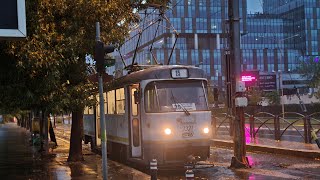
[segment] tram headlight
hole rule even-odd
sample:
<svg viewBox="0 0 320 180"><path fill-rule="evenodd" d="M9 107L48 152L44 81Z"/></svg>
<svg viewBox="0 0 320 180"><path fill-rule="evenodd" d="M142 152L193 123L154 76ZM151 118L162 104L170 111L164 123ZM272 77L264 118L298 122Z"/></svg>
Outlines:
<svg viewBox="0 0 320 180"><path fill-rule="evenodd" d="M170 128L166 128L164 131L164 132L166 135L170 135L172 132Z"/></svg>
<svg viewBox="0 0 320 180"><path fill-rule="evenodd" d="M203 129L203 132L206 134L210 133L209 132L209 127L208 129L207 127Z"/></svg>

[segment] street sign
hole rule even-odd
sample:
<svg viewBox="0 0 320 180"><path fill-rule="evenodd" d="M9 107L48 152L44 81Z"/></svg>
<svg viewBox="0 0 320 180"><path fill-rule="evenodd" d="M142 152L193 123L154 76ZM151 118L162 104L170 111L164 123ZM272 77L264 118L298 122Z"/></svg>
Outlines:
<svg viewBox="0 0 320 180"><path fill-rule="evenodd" d="M259 86L261 90L276 90L277 88L276 79L276 75L274 74L271 74L267 75L260 75L259 80Z"/></svg>
<svg viewBox="0 0 320 180"><path fill-rule="evenodd" d="M25 4L25 0L1 0L0 9L0 39L17 38L22 38L26 37L26 19Z"/></svg>
<svg viewBox="0 0 320 180"><path fill-rule="evenodd" d="M257 83L259 79L259 71L255 70L251 71L243 71L241 74L241 81L245 82L246 87L250 87L259 85Z"/></svg>

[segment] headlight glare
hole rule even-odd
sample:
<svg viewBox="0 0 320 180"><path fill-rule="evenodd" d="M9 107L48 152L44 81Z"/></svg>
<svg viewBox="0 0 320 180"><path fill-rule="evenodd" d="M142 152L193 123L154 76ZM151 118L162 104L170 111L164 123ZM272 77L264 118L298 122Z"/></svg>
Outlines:
<svg viewBox="0 0 320 180"><path fill-rule="evenodd" d="M166 128L164 131L166 135L170 135L172 133L170 128Z"/></svg>
<svg viewBox="0 0 320 180"><path fill-rule="evenodd" d="M209 127L208 129L207 127L203 129L203 132L206 134L210 133L209 132Z"/></svg>

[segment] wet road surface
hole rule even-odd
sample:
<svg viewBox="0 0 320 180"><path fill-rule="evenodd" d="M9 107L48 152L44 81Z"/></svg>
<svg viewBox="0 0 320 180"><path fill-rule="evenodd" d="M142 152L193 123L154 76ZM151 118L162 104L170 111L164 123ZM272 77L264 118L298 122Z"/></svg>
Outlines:
<svg viewBox="0 0 320 180"><path fill-rule="evenodd" d="M234 170L229 168L233 154L233 150L224 148L211 147L211 156L208 163L214 163L215 166L211 168L199 169L194 169L195 179L212 179L214 180L219 179L223 180L236 179L320 179L320 159L299 158L292 156L277 155L268 153L259 153L247 152L247 156L252 167L253 168L247 169ZM180 169L178 170L170 171L158 172L158 178L161 179L175 180L176 179L185 179L185 169ZM69 125L61 125L56 128L59 130L58 134L61 133L67 136L70 132L70 128Z"/></svg>
<svg viewBox="0 0 320 180"><path fill-rule="evenodd" d="M251 153L253 152L246 153L252 168L244 169L231 169L229 168L233 154L232 150L211 147L211 155L208 161L215 164L215 166L211 168L198 169L194 169L195 179L223 180L238 179L250 179L248 180L261 179L275 180L282 179L320 179L320 160L316 160L307 158L296 158L292 156L277 155L265 153ZM170 180L179 179L184 179L183 172L164 172L159 175L160 179Z"/></svg>
<svg viewBox="0 0 320 180"><path fill-rule="evenodd" d="M102 179L101 172L101 156L90 152L90 147L87 145L83 145L85 162L69 163L67 161L69 145L69 137L70 130L67 125L62 132L60 127L56 129L58 148L51 150L47 156L37 152L37 148L30 146L29 142L30 132L13 124L7 124L5 125L0 125L0 179L81 179ZM228 180L233 179L320 179L320 159L302 158L264 153L257 153L247 152L248 159L252 168L234 170L229 168L233 154L233 150L222 148L212 147L209 162L214 163L215 167L202 169L194 169L196 179ZM108 160L108 179L125 180L139 180L150 179L150 176L137 170L116 162ZM158 178L167 180L181 179L185 179L184 175L185 169L180 171L160 172Z"/></svg>
<svg viewBox="0 0 320 180"><path fill-rule="evenodd" d="M90 152L88 146L84 144L84 155L85 161L81 162L71 163L67 162L69 146L69 141L66 141L67 137L57 137L58 144L59 146L55 149L50 149L50 153L45 155L38 152L38 147L31 146L29 142L30 133L23 128L21 128L12 123L9 123L4 125L0 125L0 179L9 179L13 180L18 179L37 179L41 180L50 179L66 180L71 179L87 180L96 179L102 179L101 164L101 156ZM123 165L114 161L108 160L108 179L123 179L140 180L149 179L149 176L141 172Z"/></svg>

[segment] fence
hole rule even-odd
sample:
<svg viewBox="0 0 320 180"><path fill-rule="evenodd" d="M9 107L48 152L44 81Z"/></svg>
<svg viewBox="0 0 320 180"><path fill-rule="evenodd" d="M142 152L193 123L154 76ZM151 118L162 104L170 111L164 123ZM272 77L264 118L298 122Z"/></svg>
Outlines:
<svg viewBox="0 0 320 180"><path fill-rule="evenodd" d="M320 133L320 111L312 114L306 115L294 112L286 112L283 114L276 115L266 112L259 112L254 114L249 114L245 113L245 133L254 139L257 137L269 138L273 138L280 141L280 140L287 139L297 141L303 141L306 143L311 143L311 132L315 131L316 135ZM212 122L214 129L214 136L228 134L233 137L233 118L230 114L224 113L219 114L214 114L212 118Z"/></svg>

